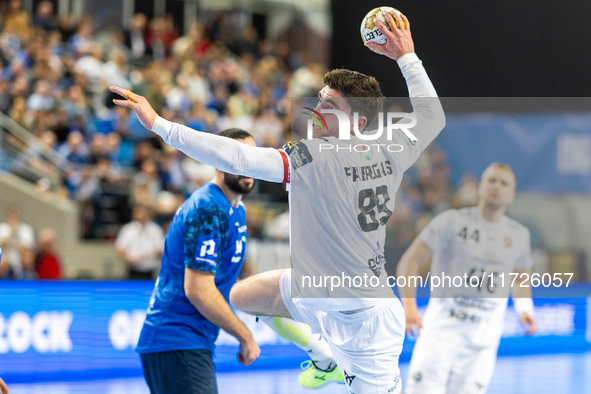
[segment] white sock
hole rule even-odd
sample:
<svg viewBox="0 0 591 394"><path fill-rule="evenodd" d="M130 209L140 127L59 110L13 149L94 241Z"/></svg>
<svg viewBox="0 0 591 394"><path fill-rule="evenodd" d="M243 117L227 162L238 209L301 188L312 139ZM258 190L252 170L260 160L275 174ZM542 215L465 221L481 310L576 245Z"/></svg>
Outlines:
<svg viewBox="0 0 591 394"><path fill-rule="evenodd" d="M297 346L307 352L317 369L324 371L332 371L337 365L333 358L332 353L328 344L319 334L313 334L310 328L307 324L301 323L294 320L278 316L274 317L270 316L262 316L257 319L264 323L279 335Z"/></svg>

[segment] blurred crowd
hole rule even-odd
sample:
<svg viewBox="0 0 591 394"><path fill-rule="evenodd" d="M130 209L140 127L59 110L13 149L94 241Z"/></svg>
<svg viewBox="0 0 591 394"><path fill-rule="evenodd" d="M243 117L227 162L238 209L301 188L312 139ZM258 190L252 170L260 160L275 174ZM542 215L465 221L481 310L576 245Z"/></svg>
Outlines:
<svg viewBox="0 0 591 394"><path fill-rule="evenodd" d="M56 232L49 228L40 230L36 240L33 228L28 224L21 222L19 208L11 205L5 212L5 222L0 222L0 270L0 279L62 279L62 267L61 260L56 248Z"/></svg>
<svg viewBox="0 0 591 394"><path fill-rule="evenodd" d="M41 1L32 15L22 9L22 0L11 0L0 5L0 110L37 137L27 143L8 134L4 142L20 151L19 163L40 173L57 172L59 180L51 185L42 175L36 180L39 185L80 203L83 238L115 240L119 255L129 264L131 276L153 275L160 248L147 248L142 259L130 252L140 237L159 240L171 217L187 196L212 178L215 170L169 147L142 126L130 110L114 106L108 86L116 85L144 95L162 117L214 134L234 126L251 132L259 146L280 147L290 139L290 97L315 96L322 84L325 67L307 61L306 53L292 50L287 42L274 42L259 36L254 26L238 27L228 14L221 13L210 19L194 21L184 34L178 30L171 15L150 20L143 14L134 15L127 29L95 30L96 21L89 14L77 19L67 14L57 18L52 1ZM477 197L477 179L467 173L458 186L452 184L446 156L433 146L405 176L394 213L389 222L388 243L407 244L432 217L446 209L475 204ZM45 277L39 269L40 254L50 255L55 236L50 230L39 231L37 241L32 230L7 213L4 224L0 225L0 245L6 245L9 251L0 267L0 277ZM289 220L284 207L268 210L269 204L287 202L284 185L259 182L247 212L251 235L287 239ZM159 229L147 225L153 218ZM151 261L140 267L138 260ZM267 204L264 208L256 204L261 201ZM6 259L17 262L6 265ZM53 265L59 267L57 256Z"/></svg>
<svg viewBox="0 0 591 394"><path fill-rule="evenodd" d="M51 1L40 1L33 16L23 10L21 0L11 0L3 4L0 41L0 110L39 138L28 145L8 135L6 142L18 148L28 168L59 173L59 183L50 186L65 197L79 201L82 206L83 237L87 238L114 239L121 225L131 220L131 207L139 205L151 208L160 223L165 224L186 196L211 179L214 170L168 147L157 137L141 126L132 111L112 105L113 96L108 90L109 85L121 86L146 97L161 116L205 132L216 133L231 127L238 127L251 132L260 146L281 147L289 138L289 96L317 94L325 69L321 65L307 63L305 54L293 52L285 41L278 43L259 37L254 26L238 27L222 12L210 20L196 20L183 35L174 24L172 16L148 20L144 14L134 14L127 30L95 30L95 22L89 14L76 20L68 14L58 18ZM259 183L256 193L258 199L274 202L286 202L285 188ZM46 179L40 176L39 185L49 187Z"/></svg>

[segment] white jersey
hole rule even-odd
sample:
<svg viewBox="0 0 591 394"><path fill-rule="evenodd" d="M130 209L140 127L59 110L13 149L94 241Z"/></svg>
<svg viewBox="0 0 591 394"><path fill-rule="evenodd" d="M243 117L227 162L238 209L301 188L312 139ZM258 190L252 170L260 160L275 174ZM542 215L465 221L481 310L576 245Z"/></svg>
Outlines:
<svg viewBox="0 0 591 394"><path fill-rule="evenodd" d="M404 173L438 134L444 126L444 115L434 89L419 60L401 67L408 84L417 124L411 131L419 140L413 144L401 131L395 132L392 140L387 140L385 135L377 141L363 141L354 136L349 140L340 140L335 137L304 140L284 146L290 162L290 205L291 221L292 295L300 307L324 311L349 311L376 305L378 298L395 297L387 282L387 275L384 269L384 248L387 222L393 211L395 198ZM399 152L392 152L400 148L389 148L396 144L404 148ZM360 152L364 143L370 151ZM336 284L338 278L341 283L332 289L330 284Z"/></svg>
<svg viewBox="0 0 591 394"><path fill-rule="evenodd" d="M414 53L404 55L397 60L408 86L416 125L409 129L418 140L413 145L402 131L395 130L390 141L361 141L355 137L342 141L331 138L301 141L287 146L279 155L276 149L250 147L237 141L195 131L185 126L156 117L151 129L163 138L165 142L196 160L226 172L274 182L287 182L290 176L290 198L291 246L294 284L292 294L308 308L326 311L349 311L372 306L376 303L375 297L393 297L393 293L383 279L383 249L385 241L385 225L393 210L395 196L404 173L445 126L445 116L436 92L419 59ZM319 276L350 279L351 285L330 289L324 280L320 287L302 289L302 274L319 282ZM370 152L348 152L364 142L371 148ZM388 146L397 144L403 148L401 152L388 151ZM320 151L320 144L332 144L334 149ZM372 278L378 280L377 287L367 288L376 283ZM384 140L389 136L385 131ZM314 290L310 296L308 290Z"/></svg>
<svg viewBox="0 0 591 394"><path fill-rule="evenodd" d="M467 345L477 347L494 346L498 344L503 330L503 321L513 277L508 273L531 268L533 264L531 255L529 230L518 222L503 215L498 223L488 221L482 217L478 207L450 210L435 217L419 236L434 254L431 267L431 276L441 278L467 275L468 279L458 286L445 282L445 290L433 291L423 321L424 331L421 335L431 330L436 330L440 335L447 333ZM502 280L504 275L504 287Z"/></svg>

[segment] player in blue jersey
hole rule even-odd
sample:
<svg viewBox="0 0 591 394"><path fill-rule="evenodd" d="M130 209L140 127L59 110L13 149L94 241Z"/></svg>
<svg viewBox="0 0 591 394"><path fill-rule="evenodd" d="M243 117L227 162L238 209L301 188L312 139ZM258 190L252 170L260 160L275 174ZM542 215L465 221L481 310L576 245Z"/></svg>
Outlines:
<svg viewBox="0 0 591 394"><path fill-rule="evenodd" d="M145 378L152 394L175 393L217 393L217 386L212 358L220 327L235 337L240 341L239 361L246 366L250 364L260 355L260 350L248 328L235 315L228 303L230 290L236 281L244 259L247 234L244 205L241 201L243 195L248 194L254 186L254 179L230 174L217 170L214 180L192 194L176 213L167 232L161 267L136 350L140 354ZM253 137L244 130L230 129L219 134L255 147Z"/></svg>

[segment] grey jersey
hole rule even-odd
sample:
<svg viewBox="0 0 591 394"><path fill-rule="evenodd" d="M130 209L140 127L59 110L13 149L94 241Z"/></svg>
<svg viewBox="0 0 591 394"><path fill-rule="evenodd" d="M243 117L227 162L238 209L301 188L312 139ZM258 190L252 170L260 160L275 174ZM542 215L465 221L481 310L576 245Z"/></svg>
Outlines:
<svg viewBox="0 0 591 394"><path fill-rule="evenodd" d="M305 308L327 311L348 311L373 306L379 298L394 296L386 281L387 275L384 269L384 251L386 224L394 209L395 196L405 172L444 127L444 113L420 60L401 67L408 84L417 124L411 130L419 140L413 143L401 131L395 132L389 141L384 134L381 139L370 142L351 136L351 140L340 140L334 137L304 140L284 146L290 162L290 210L292 273L292 294L298 304Z"/></svg>

